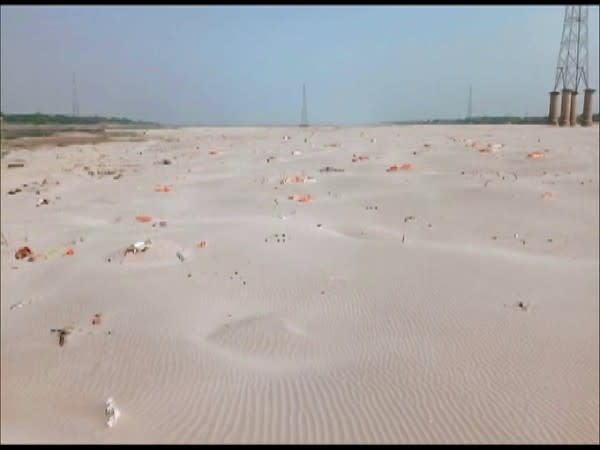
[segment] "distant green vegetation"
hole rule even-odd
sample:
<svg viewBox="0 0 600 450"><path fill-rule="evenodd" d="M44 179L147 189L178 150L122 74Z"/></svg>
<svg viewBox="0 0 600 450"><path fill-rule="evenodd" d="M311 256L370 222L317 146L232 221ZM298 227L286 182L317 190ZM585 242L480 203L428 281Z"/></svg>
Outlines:
<svg viewBox="0 0 600 450"><path fill-rule="evenodd" d="M97 125L109 123L123 125L151 125L156 126L156 123L132 120L124 118L111 117L91 116L84 117L56 114L54 115L38 113L30 114L8 114L0 113L0 116L5 123L14 123L36 125Z"/></svg>
<svg viewBox="0 0 600 450"><path fill-rule="evenodd" d="M548 117L530 117L508 116L484 116L482 117L474 117L469 119L465 119L459 120L453 123L476 124L544 124L548 122Z"/></svg>
<svg viewBox="0 0 600 450"><path fill-rule="evenodd" d="M488 125L505 124L548 124L548 116L538 117L501 116L484 116L482 117L475 117L468 119L441 119L422 121L415 121L393 122L396 124L484 124ZM600 114L593 114L593 122L600 122ZM581 116L578 117L578 122L581 122Z"/></svg>

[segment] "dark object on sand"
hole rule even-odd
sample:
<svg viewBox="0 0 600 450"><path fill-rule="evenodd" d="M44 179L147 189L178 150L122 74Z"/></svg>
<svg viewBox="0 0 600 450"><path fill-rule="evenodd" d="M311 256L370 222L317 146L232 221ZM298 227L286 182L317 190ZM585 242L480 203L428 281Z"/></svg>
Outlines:
<svg viewBox="0 0 600 450"><path fill-rule="evenodd" d="M327 166L321 169L320 170L321 173L330 172L344 172L344 169L335 168L331 166Z"/></svg>
<svg viewBox="0 0 600 450"><path fill-rule="evenodd" d="M26 258L31 256L33 253L29 247L25 246L17 250L15 254L15 258L18 260Z"/></svg>
<svg viewBox="0 0 600 450"><path fill-rule="evenodd" d="M527 305L526 305L521 301L520 300L517 304L518 307L524 311L526 311L528 309Z"/></svg>
<svg viewBox="0 0 600 450"><path fill-rule="evenodd" d="M15 195L15 194L20 192L23 191L19 188L15 188L17 189L14 189L8 192L8 195Z"/></svg>
<svg viewBox="0 0 600 450"><path fill-rule="evenodd" d="M52 332L58 333L59 337L59 344L62 348L66 342L66 338L72 331L72 327L64 327L66 328L58 329L53 329L49 330Z"/></svg>
<svg viewBox="0 0 600 450"><path fill-rule="evenodd" d="M171 163L172 162L168 159L164 159L160 162L164 165L170 165Z"/></svg>
<svg viewBox="0 0 600 450"><path fill-rule="evenodd" d="M149 239L145 241L139 241L133 244L132 244L125 249L124 254L123 256L127 256L130 253L135 255L139 252L144 252L148 250L152 244L152 241Z"/></svg>
<svg viewBox="0 0 600 450"><path fill-rule="evenodd" d="M8 163L7 168L23 168L25 165L25 163L21 162L11 162L13 163Z"/></svg>
<svg viewBox="0 0 600 450"><path fill-rule="evenodd" d="M155 228L157 226L163 228L167 227L167 222L165 221L161 221L153 223L152 227Z"/></svg>

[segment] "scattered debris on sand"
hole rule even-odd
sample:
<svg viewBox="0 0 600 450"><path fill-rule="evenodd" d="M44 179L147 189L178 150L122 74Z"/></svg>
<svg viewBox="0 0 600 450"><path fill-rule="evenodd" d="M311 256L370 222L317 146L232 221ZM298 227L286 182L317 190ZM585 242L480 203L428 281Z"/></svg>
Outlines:
<svg viewBox="0 0 600 450"><path fill-rule="evenodd" d="M544 152L539 151L535 151L530 153L529 152L528 157L529 159L538 160L543 159L545 156Z"/></svg>
<svg viewBox="0 0 600 450"><path fill-rule="evenodd" d="M285 233L279 234L281 233L276 233L272 235L265 238L265 243L267 243L270 241L275 241L278 243L285 243L288 238Z"/></svg>
<svg viewBox="0 0 600 450"><path fill-rule="evenodd" d="M152 226L154 229L157 225L161 228L163 228L167 227L167 222L163 220L162 220L158 222L154 222Z"/></svg>
<svg viewBox="0 0 600 450"><path fill-rule="evenodd" d="M98 169L96 173L97 173L98 176L111 176L116 174L117 172L116 170L112 169Z"/></svg>
<svg viewBox="0 0 600 450"><path fill-rule="evenodd" d="M527 311L528 309L528 305L521 301L520 300L517 304L517 307L524 311Z"/></svg>
<svg viewBox="0 0 600 450"><path fill-rule="evenodd" d="M153 242L149 239L145 241L139 241L132 244L127 247L124 253L124 257L130 253L134 255L138 253L139 252L144 252L148 250L151 246Z"/></svg>
<svg viewBox="0 0 600 450"><path fill-rule="evenodd" d="M305 183L307 178L304 174L293 174L286 177L285 177L282 184Z"/></svg>
<svg viewBox="0 0 600 450"><path fill-rule="evenodd" d="M28 246L23 246L17 250L15 254L15 258L18 260L30 257L34 254Z"/></svg>
<svg viewBox="0 0 600 450"><path fill-rule="evenodd" d="M305 194L298 199L299 202L304 203L312 202L314 200L314 196L313 196L309 194Z"/></svg>
<svg viewBox="0 0 600 450"><path fill-rule="evenodd" d="M112 428L115 425L121 414L119 409L117 408L113 398L109 397L106 402L105 411L105 417L107 426Z"/></svg>
<svg viewBox="0 0 600 450"><path fill-rule="evenodd" d="M92 323L93 325L97 325L101 324L102 318L102 313L96 313L93 318Z"/></svg>
<svg viewBox="0 0 600 450"><path fill-rule="evenodd" d="M353 154L352 159L352 161L353 163L361 161L365 161L369 160L369 156L363 155L359 155Z"/></svg>
<svg viewBox="0 0 600 450"><path fill-rule="evenodd" d="M297 200L298 202L305 203L312 202L315 198L315 197L309 194L300 195L298 194L292 194L287 198L290 200Z"/></svg>
<svg viewBox="0 0 600 450"><path fill-rule="evenodd" d="M26 304L22 301L19 302L11 305L10 308L11 311L17 309L22 308ZM27 303L27 304L31 304L32 302L30 299Z"/></svg>
<svg viewBox="0 0 600 450"><path fill-rule="evenodd" d="M147 215L139 215L135 217L136 221L143 223L147 223L151 221L152 219L152 217Z"/></svg>
<svg viewBox="0 0 600 450"><path fill-rule="evenodd" d="M390 166L386 170L386 172L390 172L407 171L411 170L414 168L413 164L409 163L405 163L399 166L396 164L394 164Z"/></svg>
<svg viewBox="0 0 600 450"><path fill-rule="evenodd" d="M335 168L331 166L327 166L325 167L320 169L320 173L339 172L344 172L344 169Z"/></svg>
<svg viewBox="0 0 600 450"><path fill-rule="evenodd" d="M65 345L67 336L69 336L72 332L74 327L70 326L69 327L65 327L60 329L51 329L50 331L54 333L58 333L59 339L59 344L61 347Z"/></svg>

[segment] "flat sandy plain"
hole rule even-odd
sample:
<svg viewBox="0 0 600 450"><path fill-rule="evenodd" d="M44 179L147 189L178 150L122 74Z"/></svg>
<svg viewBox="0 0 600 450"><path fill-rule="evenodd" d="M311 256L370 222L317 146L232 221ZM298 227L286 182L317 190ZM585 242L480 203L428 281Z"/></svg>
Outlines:
<svg viewBox="0 0 600 450"><path fill-rule="evenodd" d="M6 240L1 252L1 443L599 443L599 126L588 128L563 129L543 126L402 126L339 128L206 128L147 130L143 141L59 146L51 144L11 151L1 163L1 229ZM111 395L123 414L113 428L106 427L103 408ZM124 255L129 244L151 239L148 251ZM38 255L34 262L14 259L21 245ZM73 327L63 346L52 329ZM284 181L297 173L309 177L304 184ZM412 170L386 171L392 165L412 164ZM17 159L26 162L23 168L6 168ZM151 216L150 222L136 222L138 214ZM537 160L527 156L536 150L544 156ZM102 314L100 324L91 324L96 313ZM326 165L344 172L322 172ZM155 191L163 183L171 192Z"/></svg>

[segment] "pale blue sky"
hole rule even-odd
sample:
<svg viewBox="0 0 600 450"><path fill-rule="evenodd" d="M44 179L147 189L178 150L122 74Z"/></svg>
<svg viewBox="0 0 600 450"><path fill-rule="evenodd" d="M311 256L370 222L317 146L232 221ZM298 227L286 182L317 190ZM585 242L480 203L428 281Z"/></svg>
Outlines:
<svg viewBox="0 0 600 450"><path fill-rule="evenodd" d="M473 85L473 115L546 115L549 92L553 87L563 19L563 6L456 6L452 7L364 6L187 6L1 7L1 107L3 112L71 113L72 101L72 72L76 71L81 115L112 115L177 124L237 125L266 124L297 124L300 119L302 83L306 82L310 123L352 124L414 119L457 118L466 116L469 83ZM599 7L590 5L589 29L590 87L598 89Z"/></svg>

